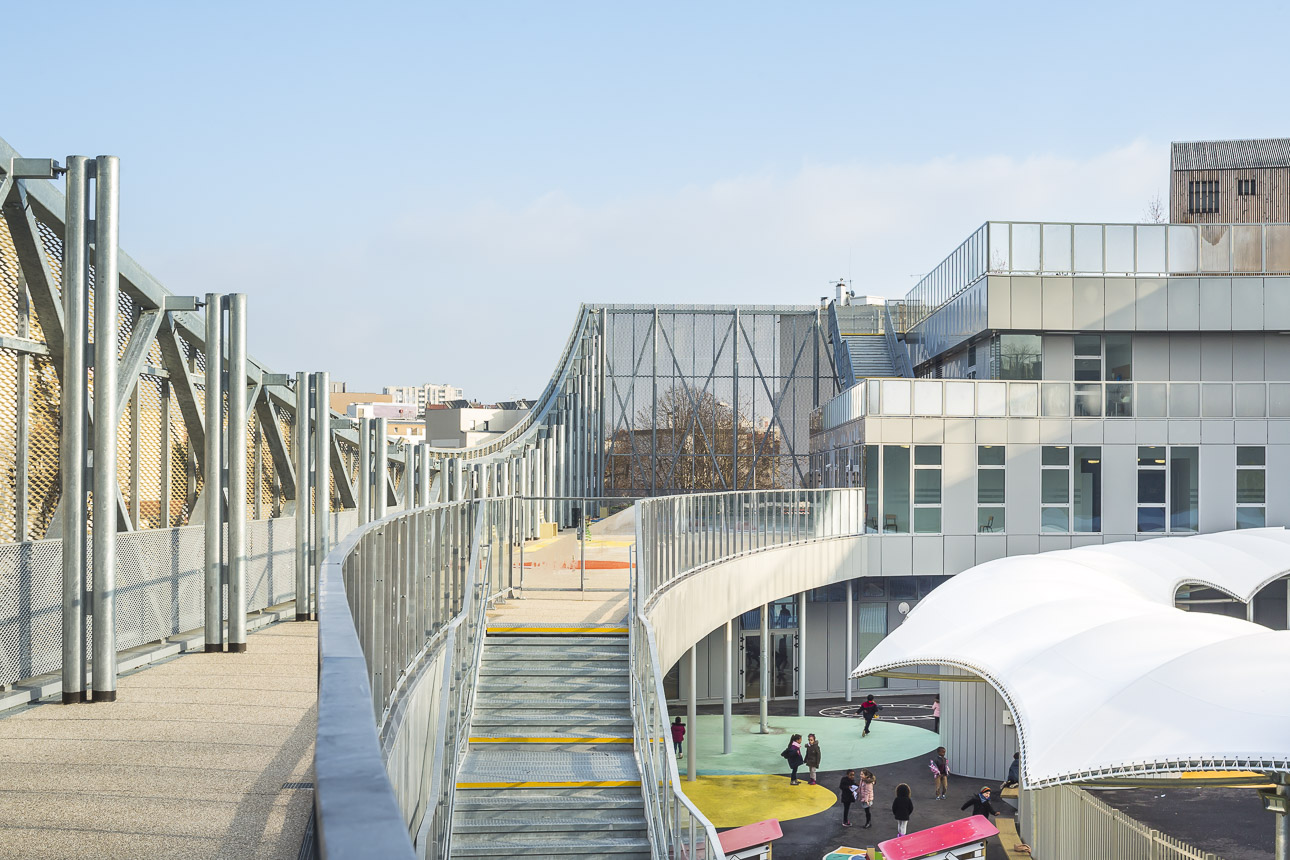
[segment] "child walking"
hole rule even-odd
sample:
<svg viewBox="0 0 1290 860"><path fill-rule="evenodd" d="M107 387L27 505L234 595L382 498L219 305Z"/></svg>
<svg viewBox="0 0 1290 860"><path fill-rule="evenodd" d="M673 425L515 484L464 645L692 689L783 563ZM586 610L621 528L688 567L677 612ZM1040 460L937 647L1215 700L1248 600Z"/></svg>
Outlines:
<svg viewBox="0 0 1290 860"><path fill-rule="evenodd" d="M897 825L897 836L906 836L907 829L913 810L911 791L907 784L902 783L896 787L892 809Z"/></svg>
<svg viewBox="0 0 1290 860"><path fill-rule="evenodd" d="M946 749L939 746L929 764L934 778L935 792L935 800L944 799L948 788L948 777L950 773Z"/></svg>
<svg viewBox="0 0 1290 860"><path fill-rule="evenodd" d="M678 715L670 728L676 756L682 755L682 746L686 730L686 728Z"/></svg>

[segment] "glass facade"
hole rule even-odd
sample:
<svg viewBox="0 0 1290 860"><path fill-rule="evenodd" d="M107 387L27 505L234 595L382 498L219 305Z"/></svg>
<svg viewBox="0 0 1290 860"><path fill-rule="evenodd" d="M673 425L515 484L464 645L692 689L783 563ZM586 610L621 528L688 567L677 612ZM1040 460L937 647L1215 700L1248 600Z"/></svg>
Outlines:
<svg viewBox="0 0 1290 860"><path fill-rule="evenodd" d="M1022 334L1005 334L998 336L996 342L998 351L997 372L991 375L997 379L1020 380L1037 380L1042 378L1042 339L1040 335Z"/></svg>
<svg viewBox="0 0 1290 860"><path fill-rule="evenodd" d="M941 447L932 445L917 445L914 450L914 532L922 534L937 534L941 532L941 512L942 494Z"/></svg>
<svg viewBox="0 0 1290 860"><path fill-rule="evenodd" d="M1094 446L1043 446L1041 452L1041 532L1069 532L1088 533L1101 531L1101 448Z"/></svg>

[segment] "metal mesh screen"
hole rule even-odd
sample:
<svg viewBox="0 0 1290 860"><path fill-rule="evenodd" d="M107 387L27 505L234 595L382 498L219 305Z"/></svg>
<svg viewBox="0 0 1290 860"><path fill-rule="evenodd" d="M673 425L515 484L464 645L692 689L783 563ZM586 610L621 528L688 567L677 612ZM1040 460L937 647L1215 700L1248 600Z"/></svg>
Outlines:
<svg viewBox="0 0 1290 860"><path fill-rule="evenodd" d="M652 495L690 491L781 488L805 485L809 467L809 413L836 393L836 384L828 360L823 328L816 310L807 308L749 307L606 306L604 424L606 457L605 493L611 495Z"/></svg>
<svg viewBox="0 0 1290 860"><path fill-rule="evenodd" d="M17 443L17 396L18 356L12 349L0 348L0 509L3 513L0 523L0 541L9 542L17 539L16 522L18 466L19 453Z"/></svg>
<svg viewBox="0 0 1290 860"><path fill-rule="evenodd" d="M56 513L61 494L60 477L59 442L61 434L60 404L61 388L53 363L46 357L34 357L30 363L27 441L27 501L28 535L37 539L45 537Z"/></svg>
<svg viewBox="0 0 1290 860"><path fill-rule="evenodd" d="M19 680L59 669L61 665L61 541L39 541L20 544L0 545L0 684L11 684Z"/></svg>

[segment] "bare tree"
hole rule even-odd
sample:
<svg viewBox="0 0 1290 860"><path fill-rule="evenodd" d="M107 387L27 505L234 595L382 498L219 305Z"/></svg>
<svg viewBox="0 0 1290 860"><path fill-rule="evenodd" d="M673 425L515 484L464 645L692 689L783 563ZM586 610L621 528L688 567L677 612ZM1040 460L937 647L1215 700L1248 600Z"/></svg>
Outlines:
<svg viewBox="0 0 1290 860"><path fill-rule="evenodd" d="M1157 192L1148 202L1144 214L1144 221L1150 223L1162 224L1168 222L1168 212L1162 200L1161 195Z"/></svg>

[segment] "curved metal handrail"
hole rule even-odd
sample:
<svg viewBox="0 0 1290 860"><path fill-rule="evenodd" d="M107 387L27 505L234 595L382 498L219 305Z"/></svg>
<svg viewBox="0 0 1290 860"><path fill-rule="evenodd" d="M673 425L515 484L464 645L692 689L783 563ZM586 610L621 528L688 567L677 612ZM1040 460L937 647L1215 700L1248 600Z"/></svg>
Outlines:
<svg viewBox="0 0 1290 860"><path fill-rule="evenodd" d="M596 312L586 305L580 305L575 324L558 362L546 387L536 403L522 419L499 438L478 446L462 448L445 448L429 446L429 456L440 458L479 459L500 453L535 432L539 424L547 418L556 405L572 368L575 349L585 336L587 323Z"/></svg>

